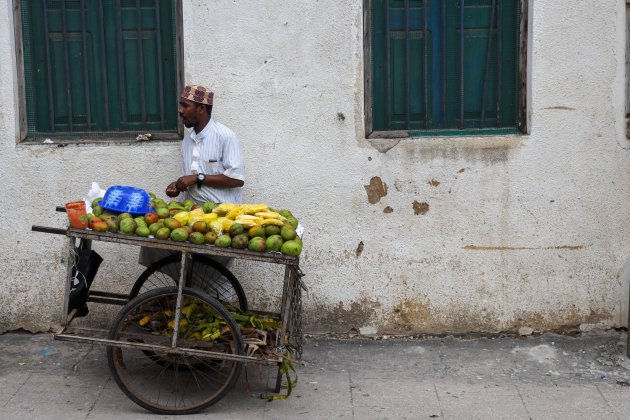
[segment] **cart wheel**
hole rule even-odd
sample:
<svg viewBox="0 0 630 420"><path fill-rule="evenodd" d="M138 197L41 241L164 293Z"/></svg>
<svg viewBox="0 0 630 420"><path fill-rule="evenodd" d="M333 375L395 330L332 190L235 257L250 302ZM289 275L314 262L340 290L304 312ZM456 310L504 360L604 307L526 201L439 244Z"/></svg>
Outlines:
<svg viewBox="0 0 630 420"><path fill-rule="evenodd" d="M138 405L158 414L189 414L197 412L219 401L232 388L240 373L243 363L206 356L178 354L172 351L171 346L178 288L168 287L148 291L129 302L120 312L114 322L109 334L109 339L130 343L141 343L165 346L164 350L154 349L148 358L146 350L132 347L107 346L107 358L111 373L121 390ZM227 354L244 355L244 347L238 327L225 308L216 300L197 290L184 287L181 308L195 308L191 315L181 314L177 350L195 349ZM222 327L199 332L198 326L206 328L211 323ZM158 358L162 363L156 363L154 358ZM212 337L201 338L208 335Z"/></svg>
<svg viewBox="0 0 630 420"><path fill-rule="evenodd" d="M245 294L237 278L224 266L215 260L201 255L193 254L192 261L192 281L189 287L202 291L223 303L231 305L245 312L249 309ZM146 269L136 281L129 295L130 300L141 294L159 287L177 286L180 275L181 255L172 255L155 262Z"/></svg>

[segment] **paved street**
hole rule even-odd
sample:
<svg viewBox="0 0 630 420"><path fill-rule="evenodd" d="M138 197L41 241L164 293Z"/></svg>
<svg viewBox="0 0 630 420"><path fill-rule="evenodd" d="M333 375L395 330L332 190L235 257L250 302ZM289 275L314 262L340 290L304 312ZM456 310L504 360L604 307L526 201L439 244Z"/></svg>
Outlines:
<svg viewBox="0 0 630 420"><path fill-rule="evenodd" d="M625 357L626 333L612 330L570 335L549 334L527 337L462 338L434 337L419 339L338 339L310 338L307 342L302 365L298 368L299 384L287 400L268 402L258 398L275 381L275 371L250 365L237 386L222 400L202 413L185 418L255 419L332 418L359 419L530 419L625 419L630 417L630 364ZM103 347L54 341L51 334L8 333L0 336L0 419L115 419L170 418L151 414L131 402L119 389L110 376Z"/></svg>

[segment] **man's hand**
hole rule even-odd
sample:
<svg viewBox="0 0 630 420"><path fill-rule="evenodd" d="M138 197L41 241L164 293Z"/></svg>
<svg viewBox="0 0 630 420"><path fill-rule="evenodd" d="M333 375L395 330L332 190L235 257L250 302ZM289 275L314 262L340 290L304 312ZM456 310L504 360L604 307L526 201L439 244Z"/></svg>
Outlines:
<svg viewBox="0 0 630 420"><path fill-rule="evenodd" d="M173 182L167 186L166 191L167 196L172 197L176 197L180 192L176 185L177 182Z"/></svg>
<svg viewBox="0 0 630 420"><path fill-rule="evenodd" d="M187 175L181 177L176 181L175 186L180 192L185 191L187 190L189 186L195 185L197 181L197 176L195 175Z"/></svg>

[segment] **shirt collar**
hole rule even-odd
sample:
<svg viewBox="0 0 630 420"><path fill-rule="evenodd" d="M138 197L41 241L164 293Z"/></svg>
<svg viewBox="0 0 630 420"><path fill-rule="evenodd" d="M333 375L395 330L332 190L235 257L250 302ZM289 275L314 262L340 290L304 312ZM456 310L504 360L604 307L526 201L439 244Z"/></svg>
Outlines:
<svg viewBox="0 0 630 420"><path fill-rule="evenodd" d="M213 119L211 118L206 125L202 131L198 133L197 134L193 128L190 133L190 137L193 141L198 142L202 141L206 136L210 130L211 125L215 124L214 123Z"/></svg>

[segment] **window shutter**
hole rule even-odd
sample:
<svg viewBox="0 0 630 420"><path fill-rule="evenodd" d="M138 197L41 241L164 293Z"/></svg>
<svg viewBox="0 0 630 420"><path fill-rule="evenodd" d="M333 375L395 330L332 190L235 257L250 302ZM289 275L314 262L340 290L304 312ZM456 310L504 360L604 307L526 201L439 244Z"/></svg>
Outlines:
<svg viewBox="0 0 630 420"><path fill-rule="evenodd" d="M375 0L371 2L372 48L372 129L376 131L402 130L518 128L519 60L519 0L453 0L449 1L429 0Z"/></svg>
<svg viewBox="0 0 630 420"><path fill-rule="evenodd" d="M60 133L91 133L96 135L113 131L173 131L177 129L175 26L175 2L168 0L105 0L101 1L25 0L22 4L27 113L29 138Z"/></svg>

